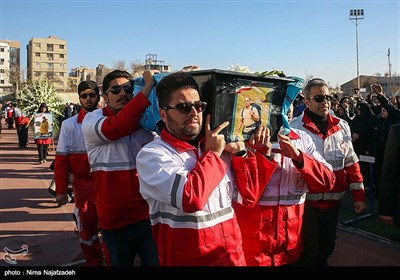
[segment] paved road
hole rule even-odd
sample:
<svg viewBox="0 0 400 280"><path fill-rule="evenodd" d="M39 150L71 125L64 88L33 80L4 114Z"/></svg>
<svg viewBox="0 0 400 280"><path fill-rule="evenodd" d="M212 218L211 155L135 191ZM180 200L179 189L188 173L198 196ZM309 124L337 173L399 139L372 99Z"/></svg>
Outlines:
<svg viewBox="0 0 400 280"><path fill-rule="evenodd" d="M0 238L0 266L12 266L16 265L27 266L55 266L75 263L81 259L79 241L75 231L75 224L72 219L73 203L59 208L47 190L53 176L49 166L54 157L55 152L50 150L47 164L39 164L36 147L33 141L31 130L28 148L24 151L18 148L16 129L8 130L3 129L0 140L0 219L1 225ZM6 254L6 248L16 251L24 245L28 247L28 254L16 254L11 257ZM17 264L10 264L14 258Z"/></svg>
<svg viewBox="0 0 400 280"><path fill-rule="evenodd" d="M0 217L1 225L0 238L0 266L82 266L82 257L80 250L78 238L75 232L75 225L71 216L73 205L58 207L53 198L47 191L52 178L52 173L49 169L50 162L54 157L55 152L50 150L49 162L42 164L38 164L36 146L33 142L31 133L28 149L24 150L18 149L16 130L4 130L0 139ZM330 265L339 267L400 266L400 249L399 245L372 235L345 227L338 230L337 246L333 255L330 260ZM10 264L10 256L6 254L4 248L15 250L21 249L23 245L27 245L28 250L27 254L18 254L11 257L15 259L16 264Z"/></svg>

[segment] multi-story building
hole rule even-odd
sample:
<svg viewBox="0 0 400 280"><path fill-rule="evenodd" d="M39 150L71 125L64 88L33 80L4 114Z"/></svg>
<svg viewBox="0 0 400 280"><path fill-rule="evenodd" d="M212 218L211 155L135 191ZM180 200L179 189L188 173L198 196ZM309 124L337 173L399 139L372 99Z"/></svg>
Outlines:
<svg viewBox="0 0 400 280"><path fill-rule="evenodd" d="M148 54L146 55L145 66L145 70L159 70L160 72L171 73L172 71L171 67L170 65L166 65L165 66L164 61L160 60L157 59L157 54Z"/></svg>
<svg viewBox="0 0 400 280"><path fill-rule="evenodd" d="M67 44L66 40L60 39L54 36L50 36L47 38L32 38L27 46L27 79L46 79L54 85L55 89L60 90L66 90L68 87L67 62Z"/></svg>
<svg viewBox="0 0 400 280"><path fill-rule="evenodd" d="M19 86L20 78L20 42L18 41L0 40L0 92L6 92L13 93L17 91Z"/></svg>
<svg viewBox="0 0 400 280"><path fill-rule="evenodd" d="M373 84L378 84L382 85L384 92L389 96L390 96L400 89L400 76L388 77L372 76L360 75L360 84L361 86L360 93L364 99L365 99L368 94L371 90L370 86ZM357 78L355 78L341 85L340 87L343 92L343 95L348 96L354 96L357 85Z"/></svg>
<svg viewBox="0 0 400 280"><path fill-rule="evenodd" d="M80 82L89 80L96 81L96 70L94 69L90 69L86 67L82 66L79 67L71 69L71 72L69 73L68 86L68 90L75 91L77 91L77 86L78 86Z"/></svg>

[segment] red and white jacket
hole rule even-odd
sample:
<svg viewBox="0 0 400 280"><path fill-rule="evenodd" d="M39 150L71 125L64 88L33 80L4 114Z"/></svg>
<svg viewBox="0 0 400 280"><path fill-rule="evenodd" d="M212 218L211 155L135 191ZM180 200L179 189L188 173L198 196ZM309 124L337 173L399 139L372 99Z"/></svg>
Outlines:
<svg viewBox="0 0 400 280"><path fill-rule="evenodd" d="M68 192L69 175L73 174L73 180L72 184L74 193L75 206L79 209L85 204L85 201L95 201L95 193L92 176L89 163L82 130L82 122L86 114L84 110L80 110L79 114L63 121L58 140L55 159L54 178L56 185L56 194L67 194Z"/></svg>
<svg viewBox="0 0 400 280"><path fill-rule="evenodd" d="M357 156L354 151L351 139L351 133L350 128L347 122L328 113L327 126L327 134L323 136L307 114L308 110L307 108L301 116L292 120L290 126L306 132L310 135L318 151L332 167L336 176L336 180L334 188L327 192L321 192L311 191L307 194L306 203L322 209L331 207L340 203L348 187L351 192L355 202L361 201L365 201L365 193L362 174L361 174Z"/></svg>
<svg viewBox="0 0 400 280"><path fill-rule="evenodd" d="M244 207L238 203L233 204L237 215L243 238L243 244L247 265L252 266L278 266L295 262L300 255L302 248L302 242L301 231L306 193L310 191L328 191L334 187L335 177L332 168L317 151L312 139L303 131L292 129L288 135L293 145L302 152L304 165L300 167L291 159L278 154L273 154L273 161L278 165L266 188L255 207L251 208Z"/></svg>
<svg viewBox="0 0 400 280"><path fill-rule="evenodd" d="M140 185L140 192L149 205L154 239L158 249L160 266L241 266L246 265L242 249L242 240L240 231L232 205L233 198L239 192L245 204L250 207L255 204L262 193L270 176L274 170L275 166L259 153L254 154L250 152L248 158L236 157L225 153L220 157L212 151L201 152L201 142L197 148L175 137L164 128L159 138L145 146L139 153L137 157L137 163Z"/></svg>
<svg viewBox="0 0 400 280"><path fill-rule="evenodd" d="M149 218L148 207L146 202L139 193L139 186L138 175L136 169L136 155L142 147L156 137L155 133L140 128L139 121L146 108L150 103L142 93L138 93L125 105L123 109L116 114L108 106L96 110L87 114L82 124L82 128L85 140L89 161L93 174L96 191L96 204L98 208L99 227L103 229L117 229Z"/></svg>

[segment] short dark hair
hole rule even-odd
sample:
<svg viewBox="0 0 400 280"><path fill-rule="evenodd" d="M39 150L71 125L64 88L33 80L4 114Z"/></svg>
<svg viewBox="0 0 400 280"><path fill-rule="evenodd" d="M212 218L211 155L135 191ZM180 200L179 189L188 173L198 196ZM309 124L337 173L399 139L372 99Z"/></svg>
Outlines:
<svg viewBox="0 0 400 280"><path fill-rule="evenodd" d="M78 86L78 95L80 95L82 91L84 91L88 89L92 89L95 90L96 94L99 94L99 89L97 85L94 81L82 81Z"/></svg>
<svg viewBox="0 0 400 280"><path fill-rule="evenodd" d="M192 75L186 72L176 72L163 77L156 87L156 94L158 99L159 107L163 107L168 105L171 99L171 93L179 89L183 89L190 88L197 90L199 93L199 87Z"/></svg>
<svg viewBox="0 0 400 280"><path fill-rule="evenodd" d="M106 75L103 79L102 87L103 89L103 94L105 94L109 88L110 82L115 79L120 77L128 79L133 85L133 76L128 72L124 70L122 70L116 69L118 70L114 70Z"/></svg>
<svg viewBox="0 0 400 280"><path fill-rule="evenodd" d="M320 78L314 78L310 80L309 80L305 86L303 90L304 97L307 99L310 98L310 94L311 88L316 87L321 87L325 86L325 87L329 88L328 84L322 79Z"/></svg>

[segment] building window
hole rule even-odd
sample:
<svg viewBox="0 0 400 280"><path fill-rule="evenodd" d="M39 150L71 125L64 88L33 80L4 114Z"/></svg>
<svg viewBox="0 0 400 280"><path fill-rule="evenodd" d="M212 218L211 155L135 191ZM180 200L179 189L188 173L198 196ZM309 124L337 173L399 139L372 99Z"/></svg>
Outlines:
<svg viewBox="0 0 400 280"><path fill-rule="evenodd" d="M0 73L5 73L5 69L0 69Z"/></svg>
<svg viewBox="0 0 400 280"><path fill-rule="evenodd" d="M54 73L52 72L47 72L47 74L46 74L48 79L53 79L54 77Z"/></svg>
<svg viewBox="0 0 400 280"><path fill-rule="evenodd" d="M59 72L59 76L62 77L64 77L64 72Z"/></svg>
<svg viewBox="0 0 400 280"><path fill-rule="evenodd" d="M39 72L35 72L35 77L40 77L41 75L41 73Z"/></svg>
<svg viewBox="0 0 400 280"><path fill-rule="evenodd" d="M1 58L0 61L0 65L3 65L5 60L3 59L5 58Z"/></svg>
<svg viewBox="0 0 400 280"><path fill-rule="evenodd" d="M5 84L5 80L1 79L3 80L0 80L0 84Z"/></svg>
<svg viewBox="0 0 400 280"><path fill-rule="evenodd" d="M5 49L4 48L0 48L0 52L5 52Z"/></svg>
<svg viewBox="0 0 400 280"><path fill-rule="evenodd" d="M48 52L47 56L47 60L54 60L54 58L53 54L49 54Z"/></svg>
<svg viewBox="0 0 400 280"><path fill-rule="evenodd" d="M52 63L47 63L48 69L54 69L54 64Z"/></svg>
<svg viewBox="0 0 400 280"><path fill-rule="evenodd" d="M39 43L34 43L34 46L40 48L41 46L41 44Z"/></svg>
<svg viewBox="0 0 400 280"><path fill-rule="evenodd" d="M59 54L59 58L64 59L64 54Z"/></svg>
<svg viewBox="0 0 400 280"><path fill-rule="evenodd" d="M47 51L54 51L54 49L53 44L47 44Z"/></svg>
<svg viewBox="0 0 400 280"><path fill-rule="evenodd" d="M36 52L35 55L35 57L40 57L40 53Z"/></svg>
<svg viewBox="0 0 400 280"><path fill-rule="evenodd" d="M64 63L60 63L60 66L63 70L64 66Z"/></svg>
<svg viewBox="0 0 400 280"><path fill-rule="evenodd" d="M40 68L40 62L35 62L35 64L36 68Z"/></svg>
<svg viewBox="0 0 400 280"><path fill-rule="evenodd" d="M59 49L64 49L64 45L59 45Z"/></svg>

